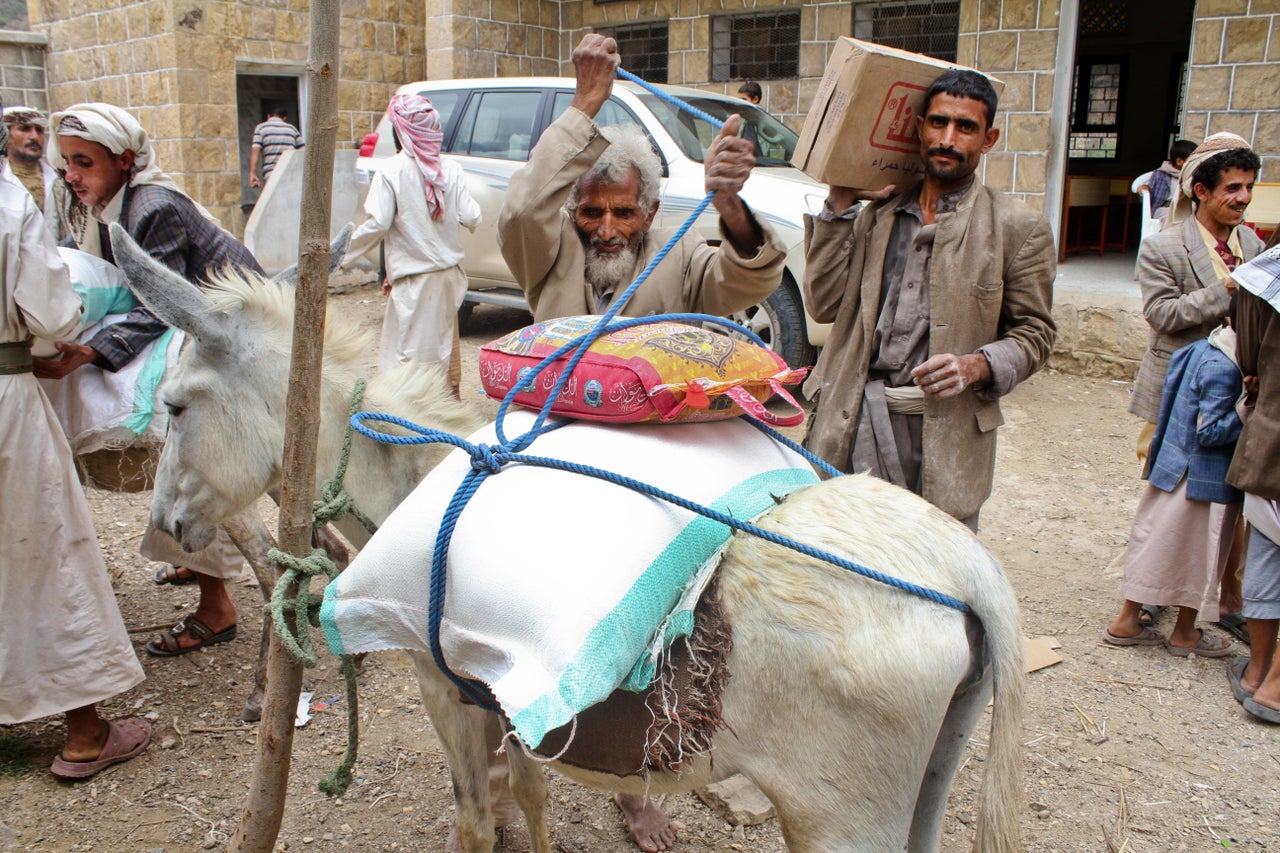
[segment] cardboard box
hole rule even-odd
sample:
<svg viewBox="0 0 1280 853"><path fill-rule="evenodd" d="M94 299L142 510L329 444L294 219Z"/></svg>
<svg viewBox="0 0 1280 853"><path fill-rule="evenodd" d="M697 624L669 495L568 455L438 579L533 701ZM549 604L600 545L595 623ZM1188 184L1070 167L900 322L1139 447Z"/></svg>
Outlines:
<svg viewBox="0 0 1280 853"><path fill-rule="evenodd" d="M791 163L817 181L841 186L876 189L923 174L916 120L923 108L924 95L930 85L944 70L963 67L922 55L842 36L835 44L815 100L808 113ZM998 96L1005 84L987 74Z"/></svg>

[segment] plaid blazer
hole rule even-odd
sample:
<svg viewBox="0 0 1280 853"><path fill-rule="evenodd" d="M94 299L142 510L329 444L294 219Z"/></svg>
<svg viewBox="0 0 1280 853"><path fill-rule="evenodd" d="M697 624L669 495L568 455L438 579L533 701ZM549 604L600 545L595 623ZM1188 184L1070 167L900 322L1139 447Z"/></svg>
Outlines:
<svg viewBox="0 0 1280 853"><path fill-rule="evenodd" d="M1222 503L1240 503L1244 493L1224 482L1243 426L1234 407L1242 389L1242 376L1235 364L1205 338L1179 350L1170 359L1157 429L1151 443L1149 483L1165 492L1173 492L1185 476L1187 481L1186 494L1187 499Z"/></svg>
<svg viewBox="0 0 1280 853"><path fill-rule="evenodd" d="M1210 251L1193 219L1189 218L1181 224L1142 240L1138 261L1138 273L1145 315L1150 327L1150 342L1140 367L1129 412L1154 423L1158 419L1162 393L1171 355L1180 348L1207 337L1226 315L1230 300L1230 293L1215 272ZM1244 260L1250 260L1263 249L1263 241L1249 228L1241 226L1238 230Z"/></svg>
<svg viewBox="0 0 1280 853"><path fill-rule="evenodd" d="M229 233L205 217L190 199L165 187L150 185L140 185L126 188L119 222L135 241L154 258L197 285L225 268L232 267L262 273L262 268L247 248ZM87 344L100 354L93 364L113 372L129 363L141 348L164 332L168 327L140 305L118 322L103 329ZM109 240L103 238L104 253L109 254Z"/></svg>

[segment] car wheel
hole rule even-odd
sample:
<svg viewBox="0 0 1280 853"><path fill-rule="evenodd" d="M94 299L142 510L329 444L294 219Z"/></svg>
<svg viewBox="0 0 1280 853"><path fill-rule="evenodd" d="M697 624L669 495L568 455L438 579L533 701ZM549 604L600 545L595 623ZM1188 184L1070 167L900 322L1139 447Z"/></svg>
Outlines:
<svg viewBox="0 0 1280 853"><path fill-rule="evenodd" d="M458 326L460 334L465 334L475 308L475 303L468 301L464 299L458 310L457 316Z"/></svg>
<svg viewBox="0 0 1280 853"><path fill-rule="evenodd" d="M796 369L812 366L816 360L816 350L808 341L804 310L798 288L789 274L785 273L781 284L765 301L752 306L744 311L729 315L731 319L750 330L762 339L767 346L782 357L789 367Z"/></svg>

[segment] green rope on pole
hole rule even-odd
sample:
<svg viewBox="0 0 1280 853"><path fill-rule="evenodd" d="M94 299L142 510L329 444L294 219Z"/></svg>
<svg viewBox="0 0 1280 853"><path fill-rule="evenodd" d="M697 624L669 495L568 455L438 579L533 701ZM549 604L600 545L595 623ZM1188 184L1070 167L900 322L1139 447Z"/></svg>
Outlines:
<svg viewBox="0 0 1280 853"><path fill-rule="evenodd" d="M351 451L354 432L348 417L339 464L334 476L320 487L321 498L313 503L314 526L318 528L345 515L350 514L371 534L377 531L377 525L355 506L353 499L343 486ZM365 379L360 379L355 383L348 415L354 415L361 410L363 396L367 383Z"/></svg>
<svg viewBox="0 0 1280 853"><path fill-rule="evenodd" d="M342 760L338 767L318 783L319 790L329 796L336 797L345 793L352 780L351 770L357 758L359 738L358 707L358 689L355 664L351 655L342 655L342 670L345 681L345 692L348 703L347 720L347 733L348 743Z"/></svg>
<svg viewBox="0 0 1280 853"><path fill-rule="evenodd" d="M323 549L314 549L308 557L300 558L277 549L271 549L267 556L283 569L274 589L268 610L275 632L286 650L305 668L315 667L318 656L308 627L318 624L318 611L323 597L310 591L311 578L320 576L330 581L338 575L338 568ZM320 789L330 796L340 796L351 783L351 770L358 753L358 698L355 667L350 655L342 655L342 670L346 684L348 745L341 763L331 774L319 783ZM291 600L286 593L291 588L297 589ZM293 617L293 631L287 621L290 613Z"/></svg>

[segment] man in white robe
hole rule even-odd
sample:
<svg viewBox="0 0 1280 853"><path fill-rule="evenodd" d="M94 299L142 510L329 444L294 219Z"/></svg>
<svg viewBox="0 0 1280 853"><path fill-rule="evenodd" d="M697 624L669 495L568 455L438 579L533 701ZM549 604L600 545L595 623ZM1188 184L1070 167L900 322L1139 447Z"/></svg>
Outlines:
<svg viewBox="0 0 1280 853"><path fill-rule="evenodd" d="M141 753L150 741L151 727L145 719L102 720L95 705L139 684L144 678L117 606L84 494L77 478L71 452L52 409L31 371L30 339L71 340L80 326L80 301L29 192L8 173L0 176L0 423L0 535L0 724L14 724L65 712L68 738L50 770L59 778L82 779Z"/></svg>

